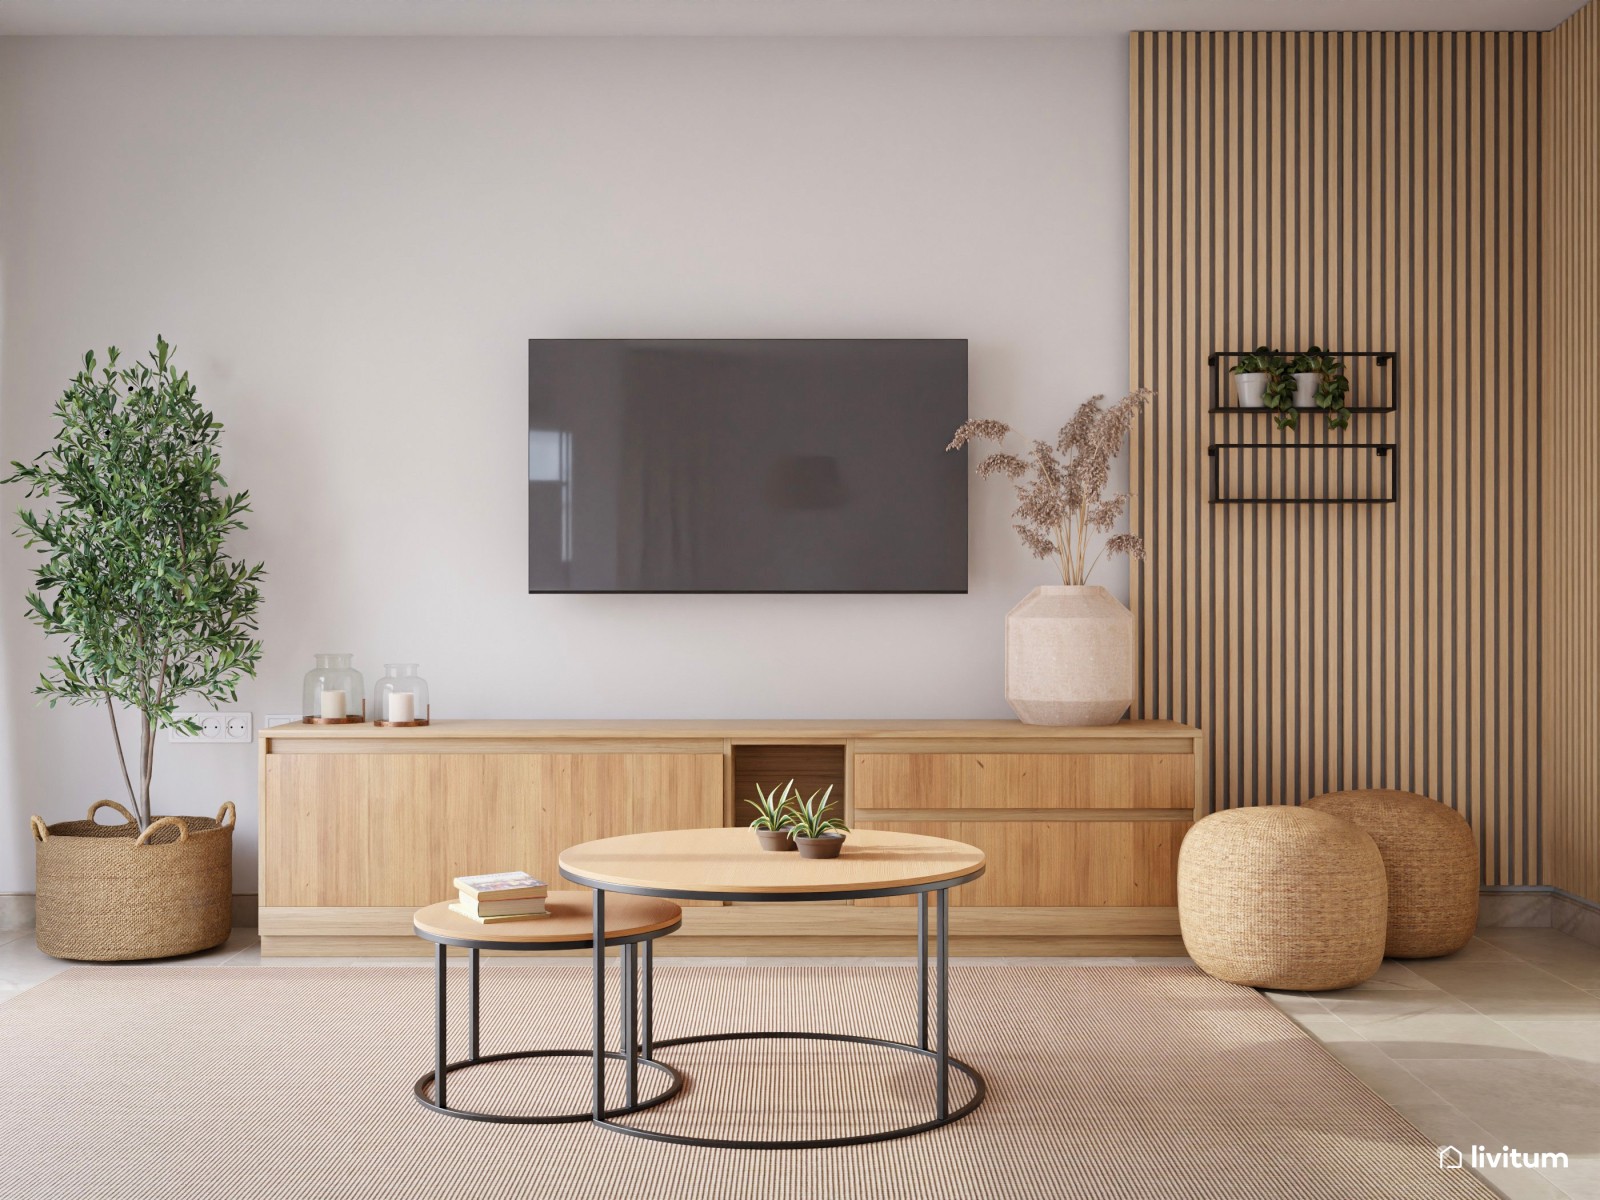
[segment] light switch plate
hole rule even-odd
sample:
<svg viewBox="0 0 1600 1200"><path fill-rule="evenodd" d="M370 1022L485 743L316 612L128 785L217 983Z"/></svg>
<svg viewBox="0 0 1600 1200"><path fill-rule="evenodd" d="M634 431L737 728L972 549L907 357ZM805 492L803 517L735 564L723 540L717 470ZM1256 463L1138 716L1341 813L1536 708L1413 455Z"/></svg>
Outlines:
<svg viewBox="0 0 1600 1200"><path fill-rule="evenodd" d="M181 719L191 719L200 724L200 734L191 734L176 728L169 729L169 741L176 743L197 744L247 744L253 741L253 721L250 712L224 712L206 711L175 714Z"/></svg>

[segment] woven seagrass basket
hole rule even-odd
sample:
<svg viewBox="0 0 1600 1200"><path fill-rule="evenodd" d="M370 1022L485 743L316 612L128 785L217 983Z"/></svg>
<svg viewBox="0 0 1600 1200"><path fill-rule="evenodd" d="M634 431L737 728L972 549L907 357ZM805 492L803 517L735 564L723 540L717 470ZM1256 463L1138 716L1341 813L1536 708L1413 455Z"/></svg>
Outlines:
<svg viewBox="0 0 1600 1200"><path fill-rule="evenodd" d="M46 825L37 815L30 819L36 846L37 882L36 941L42 951L57 958L88 961L114 961L161 958L197 952L223 943L231 932L231 852L236 813L232 801L224 804L215 818L167 816L155 819L142 834L129 810L112 800L99 800L89 807L87 819ZM96 824L94 815L105 806L122 815L123 824Z"/></svg>

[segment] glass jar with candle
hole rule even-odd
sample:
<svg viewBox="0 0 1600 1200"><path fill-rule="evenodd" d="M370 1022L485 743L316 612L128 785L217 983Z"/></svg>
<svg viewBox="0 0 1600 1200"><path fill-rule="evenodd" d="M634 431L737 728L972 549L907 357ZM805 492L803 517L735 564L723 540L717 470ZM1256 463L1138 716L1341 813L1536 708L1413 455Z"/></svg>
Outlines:
<svg viewBox="0 0 1600 1200"><path fill-rule="evenodd" d="M364 681L361 673L352 666L353 654L315 654L316 666L305 675L303 691L303 719L305 723L320 724L360 723L365 719Z"/></svg>
<svg viewBox="0 0 1600 1200"><path fill-rule="evenodd" d="M429 724L430 716L428 685L417 673L417 663L391 663L384 666L385 674L376 682L373 701L374 724L382 726L424 726Z"/></svg>

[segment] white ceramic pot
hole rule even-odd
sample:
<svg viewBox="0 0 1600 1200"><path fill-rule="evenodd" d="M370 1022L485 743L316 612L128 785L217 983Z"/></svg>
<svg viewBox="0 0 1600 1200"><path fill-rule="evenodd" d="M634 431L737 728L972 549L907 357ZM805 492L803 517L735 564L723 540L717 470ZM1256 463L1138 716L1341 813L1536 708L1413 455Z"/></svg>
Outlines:
<svg viewBox="0 0 1600 1200"><path fill-rule="evenodd" d="M1270 376L1265 372L1254 372L1234 375L1238 405L1247 408L1264 408L1264 393Z"/></svg>
<svg viewBox="0 0 1600 1200"><path fill-rule="evenodd" d="M1297 372L1292 375L1296 387L1295 402L1297 407L1306 408L1315 406L1316 393L1322 380L1322 374L1318 372Z"/></svg>
<svg viewBox="0 0 1600 1200"><path fill-rule="evenodd" d="M1115 724L1131 706L1134 693L1134 614L1099 586L1052 586L1036 588L1006 616L1006 699L1022 722L1035 725L1092 726Z"/></svg>

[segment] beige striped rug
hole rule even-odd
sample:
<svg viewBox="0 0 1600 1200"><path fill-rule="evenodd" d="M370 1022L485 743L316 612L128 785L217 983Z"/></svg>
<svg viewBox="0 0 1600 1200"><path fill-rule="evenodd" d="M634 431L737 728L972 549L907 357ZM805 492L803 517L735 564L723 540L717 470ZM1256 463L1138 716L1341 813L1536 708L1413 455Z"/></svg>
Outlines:
<svg viewBox="0 0 1600 1200"><path fill-rule="evenodd" d="M500 1126L441 1117L413 1101L412 1083L431 1066L432 971L410 967L90 967L71 969L1 1005L0 1196L90 1198L385 1198L505 1200L740 1197L941 1200L1035 1197L1149 1200L1422 1200L1494 1196L1468 1172L1438 1168L1435 1147L1261 996L1176 966L971 965L952 968L953 1049L987 1076L988 1103L959 1124L897 1142L811 1152L713 1150L657 1144L584 1125ZM656 1128L738 1137L817 1136L921 1119L930 1106L931 1072L913 1055L819 1043L742 1042L662 1051L693 1080L686 1094L631 1122ZM672 965L657 969L658 1035L764 1028L836 1030L909 1038L914 1017L914 972L893 966L719 967ZM484 962L484 1052L586 1042L590 1009L589 975L581 963ZM451 1077L452 1103L528 1111L585 1107L590 1088L584 1060L479 1067ZM454 969L454 999L465 994L465 969ZM958 1075L955 1102L970 1094Z"/></svg>

